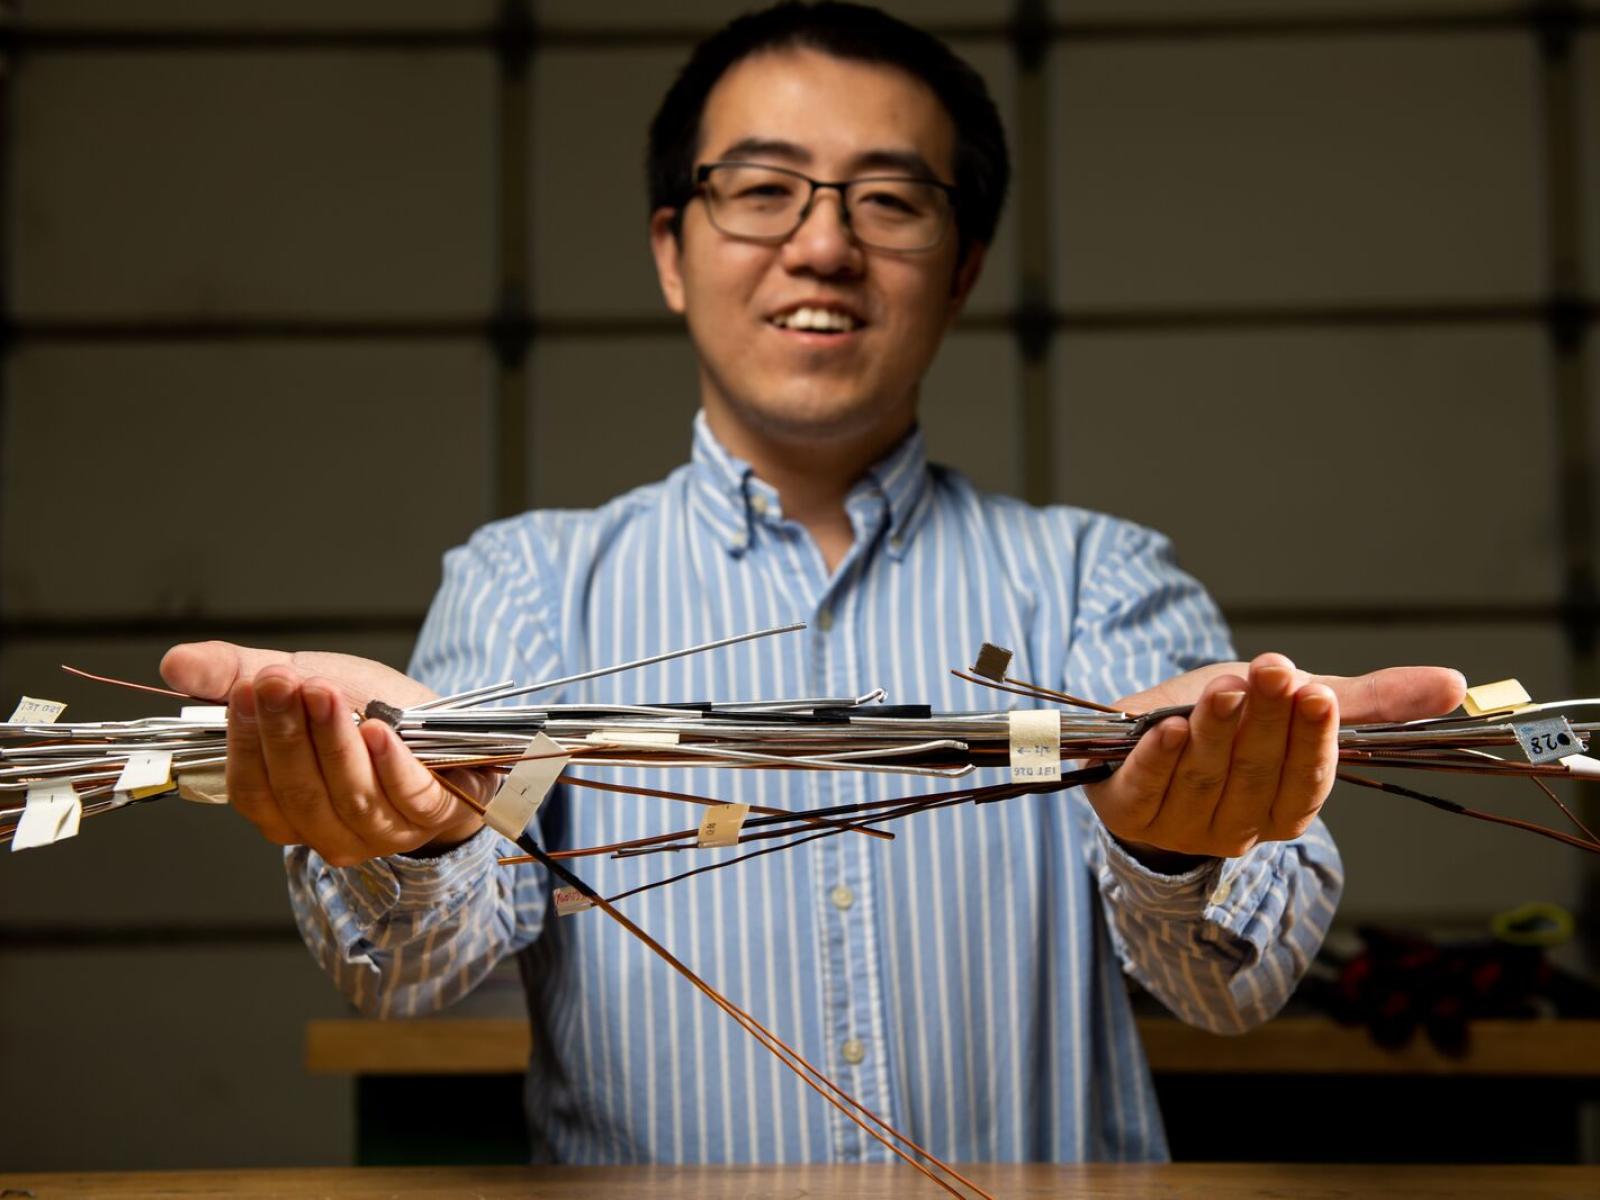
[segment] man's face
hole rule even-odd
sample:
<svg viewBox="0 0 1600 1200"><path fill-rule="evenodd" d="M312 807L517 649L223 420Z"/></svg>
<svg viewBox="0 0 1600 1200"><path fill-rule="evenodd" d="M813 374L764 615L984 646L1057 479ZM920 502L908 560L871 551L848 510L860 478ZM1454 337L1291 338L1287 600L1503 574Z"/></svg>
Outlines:
<svg viewBox="0 0 1600 1200"><path fill-rule="evenodd" d="M680 243L670 231L671 209L654 214L651 235L663 292L672 311L684 313L700 360L702 401L714 417L730 418L767 437L811 441L855 438L907 427L914 416L918 384L976 275L981 253L970 253L958 276L955 226L933 249L907 253L862 247L844 225L839 192L819 191L804 224L778 245L730 237L712 226L703 197L686 204ZM698 164L737 159L786 167L827 182L873 175L909 175L907 164L922 163L935 179L952 182L955 131L933 91L897 68L840 59L806 49L752 55L728 70L709 96L701 121ZM786 325L800 307L846 313L850 329L825 332Z"/></svg>

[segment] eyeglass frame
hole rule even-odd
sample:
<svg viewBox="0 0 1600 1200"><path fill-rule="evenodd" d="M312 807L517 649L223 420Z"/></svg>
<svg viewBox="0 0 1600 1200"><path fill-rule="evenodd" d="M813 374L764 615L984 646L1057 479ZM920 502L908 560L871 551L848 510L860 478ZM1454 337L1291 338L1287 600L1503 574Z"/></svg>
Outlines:
<svg viewBox="0 0 1600 1200"><path fill-rule="evenodd" d="M819 189L832 189L839 193L842 225L852 238L863 246L891 253L922 253L940 246L956 224L958 188L937 179L908 175L871 175L843 181L820 181L793 169L768 163L742 160L720 160L697 165L693 175L694 187L689 199L705 195L705 185L713 170L722 167L745 167L772 171L804 181L809 185L810 191L792 228L780 235L754 235L729 232L716 223L709 200L707 204L707 215L716 229L728 237L765 244L781 244L793 236L810 216ZM937 239L925 245L911 248L885 246L863 239L851 223L851 209L847 201L847 189L856 185L871 182L919 183L944 192L947 201L946 216Z"/></svg>

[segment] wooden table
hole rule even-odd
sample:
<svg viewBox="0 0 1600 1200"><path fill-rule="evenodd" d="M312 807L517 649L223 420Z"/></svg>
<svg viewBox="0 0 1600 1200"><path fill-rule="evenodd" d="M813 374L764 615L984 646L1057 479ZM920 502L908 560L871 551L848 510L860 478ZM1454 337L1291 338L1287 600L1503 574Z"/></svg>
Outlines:
<svg viewBox="0 0 1600 1200"><path fill-rule="evenodd" d="M1472 1026L1470 1052L1460 1059L1446 1058L1421 1037L1399 1052L1378 1047L1363 1028L1345 1028L1323 1017L1279 1018L1241 1036L1217 1036L1167 1018L1140 1018L1138 1025L1153 1072L1162 1073L1525 1076L1600 1077L1600 1021L1480 1021ZM530 1047L529 1023L521 1018L442 1018L382 1021L351 1019L309 1021L306 1036L306 1066L314 1074L384 1075L465 1074L521 1074L526 1068Z"/></svg>
<svg viewBox="0 0 1600 1200"><path fill-rule="evenodd" d="M627 1200L659 1197L679 1200L775 1200L792 1197L854 1197L869 1200L947 1196L905 1166L770 1166L756 1167L315 1169L213 1172L0 1175L0 1195L16 1200L18 1189L36 1200L237 1197L288 1200L336 1197L346 1200L440 1200L468 1196L486 1200L565 1200L588 1196ZM1515 1197L1519 1200L1591 1200L1600 1194L1600 1167L1419 1167L1191 1164L1140 1166L1099 1164L1070 1166L1030 1165L974 1165L964 1172L998 1197L1081 1198L1085 1200L1278 1200L1364 1200L1374 1197L1438 1200Z"/></svg>

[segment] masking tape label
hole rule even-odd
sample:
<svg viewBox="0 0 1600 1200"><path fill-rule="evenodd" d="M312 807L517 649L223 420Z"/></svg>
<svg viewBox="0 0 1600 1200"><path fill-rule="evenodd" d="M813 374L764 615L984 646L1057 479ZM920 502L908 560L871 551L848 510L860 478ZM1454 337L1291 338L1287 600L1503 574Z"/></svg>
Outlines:
<svg viewBox="0 0 1600 1200"><path fill-rule="evenodd" d="M114 787L116 793L135 799L158 794L171 788L171 770L172 754L168 751L148 751L135 753L130 756Z"/></svg>
<svg viewBox="0 0 1600 1200"><path fill-rule="evenodd" d="M78 832L82 810L81 801L70 784L59 782L34 785L28 789L23 815L15 830L11 848L13 852L24 849L47 845L75 836Z"/></svg>
<svg viewBox="0 0 1600 1200"><path fill-rule="evenodd" d="M1010 775L1012 782L1043 782L1061 780L1060 743L1060 714L1054 710L1014 710L1009 713L1010 737Z"/></svg>
<svg viewBox="0 0 1600 1200"><path fill-rule="evenodd" d="M51 724L55 722L67 706L64 702L22 696L15 710L9 718L10 723L29 724Z"/></svg>
<svg viewBox="0 0 1600 1200"><path fill-rule="evenodd" d="M576 887L565 886L554 889L553 896L558 917L569 915L594 907L593 901L584 896Z"/></svg>
<svg viewBox="0 0 1600 1200"><path fill-rule="evenodd" d="M697 845L704 848L723 847L737 844L744 822L750 813L749 804L722 804L709 809L700 824Z"/></svg>
<svg viewBox="0 0 1600 1200"><path fill-rule="evenodd" d="M180 798L191 802L215 805L225 805L229 802L227 794L225 768L220 765L210 767L180 769L177 779Z"/></svg>
<svg viewBox="0 0 1600 1200"><path fill-rule="evenodd" d="M485 811L485 823L512 841L522 835L534 817L571 756L543 733L537 733L527 744L525 754L536 757L518 763L505 780Z"/></svg>
<svg viewBox="0 0 1600 1200"><path fill-rule="evenodd" d="M660 731L625 729L607 729L594 731L588 734L586 740L592 743L646 746L675 746L679 744L679 734L675 730Z"/></svg>
<svg viewBox="0 0 1600 1200"><path fill-rule="evenodd" d="M1518 680L1508 679L1467 688L1462 706L1468 716L1476 717L1515 709L1531 702L1531 697Z"/></svg>
<svg viewBox="0 0 1600 1200"><path fill-rule="evenodd" d="M227 722L228 710L226 706L196 705L184 706L180 709L179 720L186 722L215 723Z"/></svg>

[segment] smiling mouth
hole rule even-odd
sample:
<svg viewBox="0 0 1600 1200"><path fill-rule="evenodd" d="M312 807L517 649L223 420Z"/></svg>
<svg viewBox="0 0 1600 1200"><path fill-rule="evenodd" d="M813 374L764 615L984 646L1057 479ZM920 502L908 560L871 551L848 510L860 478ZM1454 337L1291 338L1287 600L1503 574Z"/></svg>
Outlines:
<svg viewBox="0 0 1600 1200"><path fill-rule="evenodd" d="M791 331L818 334L845 334L854 332L863 327L864 323L849 313L834 309L804 306L768 318L768 323L778 328Z"/></svg>

